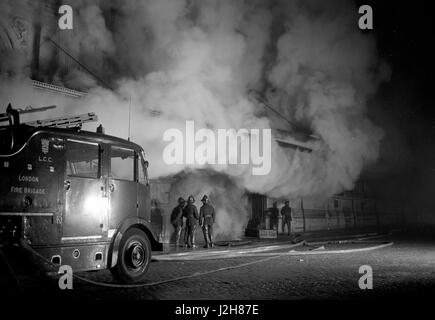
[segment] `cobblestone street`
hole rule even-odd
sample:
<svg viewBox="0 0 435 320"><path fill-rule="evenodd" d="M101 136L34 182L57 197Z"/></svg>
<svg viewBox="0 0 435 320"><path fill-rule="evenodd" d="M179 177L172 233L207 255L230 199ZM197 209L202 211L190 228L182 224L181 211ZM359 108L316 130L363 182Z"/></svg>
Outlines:
<svg viewBox="0 0 435 320"><path fill-rule="evenodd" d="M399 296L435 292L435 243L431 242L399 238L391 239L386 238L376 241L357 243L328 244L321 246L298 246L292 249L288 242L276 247L268 246L257 246L251 251L243 247L227 249L221 249L224 253L217 258L209 259L181 260L175 257L171 260L152 261L144 285L131 288L121 288L112 278L110 272L106 271L79 273L78 276L101 284L97 285L75 278L73 290L58 290L56 277L47 278L33 274L20 274L17 278L21 287L20 291L13 289L15 285L13 281L6 279L7 273L2 271L1 281L4 294L6 283L15 293L48 295L61 299L105 300L131 300L160 299L189 300L206 299L239 300L260 299L287 300L300 299L331 299L392 297ZM358 282L361 276L358 269L363 265L370 265L373 270L373 290L360 290ZM392 246L366 251L356 251L384 243L391 240L395 241ZM354 250L356 252L323 253L323 251ZM196 254L200 255L205 250L199 250Z"/></svg>

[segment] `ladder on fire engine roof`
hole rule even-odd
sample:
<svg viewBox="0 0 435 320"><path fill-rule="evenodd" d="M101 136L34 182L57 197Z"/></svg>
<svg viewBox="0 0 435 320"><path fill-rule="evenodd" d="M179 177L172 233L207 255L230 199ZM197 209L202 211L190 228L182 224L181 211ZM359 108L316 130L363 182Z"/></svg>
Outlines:
<svg viewBox="0 0 435 320"><path fill-rule="evenodd" d="M41 127L71 128L81 128L84 123L97 121L99 119L95 113L87 113L85 114L76 115L70 116L66 116L58 117L27 122L23 123L30 126ZM45 111L51 109L56 108L56 106L51 106L35 108L29 106L23 109L13 109L10 103L7 108L6 113L0 113L0 122L9 121L10 125L14 124L15 125L19 124L19 115L21 114L37 112Z"/></svg>
<svg viewBox="0 0 435 320"><path fill-rule="evenodd" d="M78 115L61 117L54 118L34 121L25 123L26 125L40 127L46 127L69 128L81 128L84 123L97 121L99 119L95 113L87 113Z"/></svg>

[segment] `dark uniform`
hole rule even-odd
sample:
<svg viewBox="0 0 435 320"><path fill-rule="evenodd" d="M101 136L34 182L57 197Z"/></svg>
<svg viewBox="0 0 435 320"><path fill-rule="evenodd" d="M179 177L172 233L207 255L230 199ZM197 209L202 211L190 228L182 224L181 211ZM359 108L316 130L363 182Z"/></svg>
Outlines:
<svg viewBox="0 0 435 320"><path fill-rule="evenodd" d="M186 219L186 222L187 238L185 238L185 244L189 247L196 247L195 242L195 235L196 229L198 225L199 216L197 208L193 203L194 201L193 197L189 196L188 204L184 207L183 212L183 217L187 218Z"/></svg>
<svg viewBox="0 0 435 320"><path fill-rule="evenodd" d="M277 229L278 227L279 211L276 205L276 203L274 203L272 207L267 210L268 213L269 211L270 217L270 228L273 229Z"/></svg>
<svg viewBox="0 0 435 320"><path fill-rule="evenodd" d="M205 243L205 247L212 247L213 245L213 226L215 219L215 211L213 206L208 203L208 197L204 196L202 200L203 201L203 205L200 209L200 225L202 226Z"/></svg>
<svg viewBox="0 0 435 320"><path fill-rule="evenodd" d="M288 201L287 201L281 210L282 220L282 231L284 234L284 229L285 225L287 225L288 233L289 236L291 232L291 225L292 217L291 213L292 211Z"/></svg>
<svg viewBox="0 0 435 320"><path fill-rule="evenodd" d="M179 246L180 238L183 226L183 210L185 203L184 199L180 198L178 200L179 204L174 208L171 214L171 224L173 225L175 232L175 243L177 247Z"/></svg>

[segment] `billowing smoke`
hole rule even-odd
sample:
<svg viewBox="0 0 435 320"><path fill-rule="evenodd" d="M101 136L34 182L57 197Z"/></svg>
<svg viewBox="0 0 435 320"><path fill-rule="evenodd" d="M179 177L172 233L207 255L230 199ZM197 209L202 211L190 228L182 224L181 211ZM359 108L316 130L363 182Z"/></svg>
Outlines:
<svg viewBox="0 0 435 320"><path fill-rule="evenodd" d="M177 198L180 196L187 199L188 195L193 195L195 199L195 205L200 206L200 201L204 194L208 195L212 201L216 211L216 224L214 227L214 234L218 237L222 238L227 237L235 238L242 235L248 221L248 217L245 213L247 210L247 197L245 191L226 175L219 173L214 173L207 171L199 170L192 172L186 172L177 177L177 181L172 187L172 191Z"/></svg>
<svg viewBox="0 0 435 320"><path fill-rule="evenodd" d="M246 210L242 198L245 191L262 193L274 197L326 196L352 188L364 166L377 160L382 131L374 126L366 114L366 102L389 73L378 59L373 38L357 29L357 8L347 0L272 1L178 0L80 1L74 4L77 13L75 23L77 29L61 41L64 48L108 82L115 90L105 89L99 81L83 70L51 70L51 78L78 89L87 88L89 94L79 101L64 101L62 113L96 112L106 128L106 133L126 137L128 130L128 114L131 106L131 138L142 145L151 162L150 173L153 178L175 175L180 179L173 188L184 195L209 193L218 210L218 228L229 233L239 230L246 221ZM263 105L251 97L251 90L260 91L288 120L305 128L317 137L316 150L310 153L283 148L273 141L271 174L255 177L248 165L166 165L162 160L163 149L168 144L162 140L164 131L170 128L185 130L185 120L194 120L196 127L216 130L220 128L276 128L295 131L288 123L269 114ZM51 51L41 46L41 70L50 70L46 65L52 60ZM237 221L229 226L226 221Z"/></svg>

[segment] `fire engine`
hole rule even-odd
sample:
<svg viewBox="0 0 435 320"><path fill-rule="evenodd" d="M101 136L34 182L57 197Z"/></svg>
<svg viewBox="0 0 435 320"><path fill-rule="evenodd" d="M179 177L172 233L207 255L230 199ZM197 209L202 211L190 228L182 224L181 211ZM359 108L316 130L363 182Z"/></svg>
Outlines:
<svg viewBox="0 0 435 320"><path fill-rule="evenodd" d="M10 104L5 113L0 113L0 157L0 245L17 244L32 251L55 266L68 265L75 271L109 269L116 278L125 283L135 283L143 280L150 264L152 251L162 251L163 247L151 224L150 188L148 176L148 166L143 149L133 142L105 134L100 124L96 132L81 130L84 123L97 120L97 116L92 113L20 123L20 114L44 111L56 107L13 109Z"/></svg>

